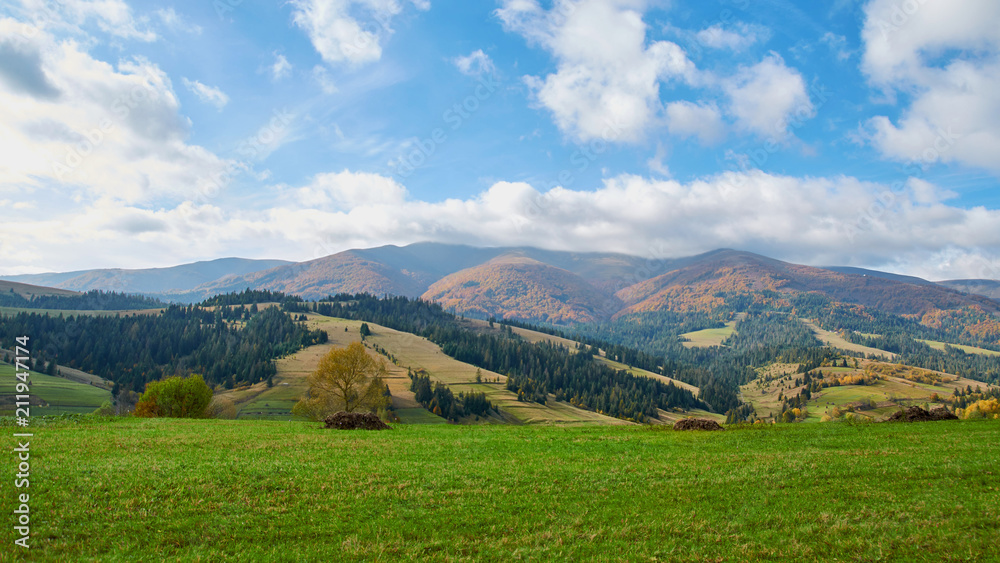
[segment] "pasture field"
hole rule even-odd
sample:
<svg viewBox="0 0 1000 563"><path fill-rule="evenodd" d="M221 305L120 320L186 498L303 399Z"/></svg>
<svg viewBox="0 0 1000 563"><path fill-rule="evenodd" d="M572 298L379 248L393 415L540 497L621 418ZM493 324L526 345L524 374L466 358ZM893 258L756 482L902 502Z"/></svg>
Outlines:
<svg viewBox="0 0 1000 563"><path fill-rule="evenodd" d="M1000 422L984 420L902 424L803 424L729 428L723 432L679 432L651 426L511 426L398 425L384 432L323 430L318 423L260 420L82 419L34 425L31 443L31 551L14 548L12 526L3 527L4 560L203 561L753 561L988 561L1000 559ZM12 483L16 465L0 463L0 478ZM12 512L13 494L3 496L3 511Z"/></svg>
<svg viewBox="0 0 1000 563"><path fill-rule="evenodd" d="M886 359L891 360L895 358L896 354L886 351L874 348L863 346L849 342L835 332L828 331L821 328L812 322L805 319L800 319L805 324L814 332L819 340L831 347L849 351L880 356Z"/></svg>
<svg viewBox="0 0 1000 563"><path fill-rule="evenodd" d="M107 389L59 377L52 376L30 371L30 393L32 400L30 410L31 416L71 413L91 413L105 402L111 400L111 392ZM8 364L0 364L0 413L13 416L15 405L15 366Z"/></svg>
<svg viewBox="0 0 1000 563"><path fill-rule="evenodd" d="M955 344L949 344L947 345L956 348L970 354L976 354L996 356L1000 356L1000 352L992 350L971 346ZM920 341L934 349L944 351L946 343L938 341L918 339Z"/></svg>
<svg viewBox="0 0 1000 563"><path fill-rule="evenodd" d="M736 321L731 321L724 327L707 329L681 334L688 340L681 343L687 348L698 347L721 346L722 342L735 332Z"/></svg>

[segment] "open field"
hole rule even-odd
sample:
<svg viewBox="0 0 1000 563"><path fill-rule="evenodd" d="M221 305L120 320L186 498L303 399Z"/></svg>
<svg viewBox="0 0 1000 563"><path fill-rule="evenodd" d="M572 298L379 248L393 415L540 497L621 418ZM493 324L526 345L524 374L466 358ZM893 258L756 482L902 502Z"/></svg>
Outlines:
<svg viewBox="0 0 1000 563"><path fill-rule="evenodd" d="M1000 559L1000 469L1000 424L994 421L887 424L766 425L713 433L682 433L645 426L618 427L399 425L385 432L323 430L314 422L125 419L106 422L67 422L35 427L31 447L31 551L14 551L12 527L3 527L4 560L63 561L71 560L494 561L775 561L984 561ZM16 465L4 463L0 478L12 483ZM2 501L9 514L12 494Z"/></svg>
<svg viewBox="0 0 1000 563"><path fill-rule="evenodd" d="M949 343L948 346L956 348L970 354L976 354L996 356L1000 356L1000 352L977 347ZM938 341L918 339L918 341L922 342L934 349L944 351L946 343Z"/></svg>
<svg viewBox="0 0 1000 563"><path fill-rule="evenodd" d="M816 334L817 338L829 346L840 349L849 351L875 355L891 360L895 358L896 354L882 350L863 346L849 342L838 334L821 328L812 322L805 319L800 319L805 324Z"/></svg>
<svg viewBox="0 0 1000 563"><path fill-rule="evenodd" d="M30 412L32 416L69 413L90 413L112 398L109 390L60 377L51 376L30 371L30 394L33 400ZM8 364L0 364L0 412L13 416L15 388L15 366Z"/></svg>
<svg viewBox="0 0 1000 563"><path fill-rule="evenodd" d="M682 334L681 336L688 340L681 343L686 347L697 347L720 346L722 342L735 332L736 321L727 322L725 327L706 329Z"/></svg>

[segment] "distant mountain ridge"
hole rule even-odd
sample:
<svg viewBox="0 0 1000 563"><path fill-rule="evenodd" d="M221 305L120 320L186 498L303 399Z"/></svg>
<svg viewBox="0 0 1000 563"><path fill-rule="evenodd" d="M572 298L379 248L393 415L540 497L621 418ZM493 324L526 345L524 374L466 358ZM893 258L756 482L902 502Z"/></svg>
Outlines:
<svg viewBox="0 0 1000 563"><path fill-rule="evenodd" d="M100 269L69 272L2 276L3 280L80 292L96 289L124 293L138 293L156 295L189 291L197 286L230 276L239 276L261 270L293 263L285 260L257 260L237 258L224 258L215 260L198 262L170 267L145 269Z"/></svg>
<svg viewBox="0 0 1000 563"><path fill-rule="evenodd" d="M676 311L711 310L732 295L750 295L757 299L782 299L800 292L816 292L834 300L917 318L934 311L975 307L991 313L1000 312L1000 302L977 293L1000 294L1000 283L989 279L934 283L918 278L848 267L820 268L789 263L743 251L722 249L683 258L655 260L615 253L560 252L527 247L477 247L432 243L350 250L304 262L228 259L147 270L100 270L27 276L7 276L9 280L78 291L97 289L139 293L182 302L196 302L216 294L251 288L285 292L313 300L337 293L387 294L434 300L459 313L562 324L601 321L632 313L666 310Z"/></svg>

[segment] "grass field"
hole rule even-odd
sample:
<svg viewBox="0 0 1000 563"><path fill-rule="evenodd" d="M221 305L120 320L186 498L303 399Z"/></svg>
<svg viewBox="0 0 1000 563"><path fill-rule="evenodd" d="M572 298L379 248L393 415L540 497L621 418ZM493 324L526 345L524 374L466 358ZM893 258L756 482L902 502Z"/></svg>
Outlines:
<svg viewBox="0 0 1000 563"><path fill-rule="evenodd" d="M686 347L697 347L720 346L722 342L735 332L736 321L730 321L725 327L706 329L687 333L680 335L688 340L682 343Z"/></svg>
<svg viewBox="0 0 1000 563"><path fill-rule="evenodd" d="M810 321L804 319L800 319L814 332L819 340L831 347L854 352L858 352L882 357L890 360L895 358L896 354L886 351L860 345L852 343L846 340L837 333L825 330Z"/></svg>
<svg viewBox="0 0 1000 563"><path fill-rule="evenodd" d="M992 561L1000 558L1000 423L989 421L895 424L768 425L713 433L683 433L643 426L610 427L401 425L384 432L322 430L317 423L265 421L124 420L57 424L33 427L30 498L32 561L100 560L105 561L409 561ZM13 546L13 528L3 527L4 561L30 559ZM0 479L14 481L15 463L0 464ZM2 500L5 513L12 512L13 492Z"/></svg>
<svg viewBox="0 0 1000 563"><path fill-rule="evenodd" d="M30 412L32 416L69 413L90 413L111 399L111 392L106 389L58 377L51 376L30 371L30 394L33 400ZM15 383L15 367L9 364L0 364L0 413L12 415L14 407Z"/></svg>
<svg viewBox="0 0 1000 563"><path fill-rule="evenodd" d="M996 356L1000 356L1000 352L977 347L955 344L947 344L950 346L961 350L970 354L976 354ZM946 343L938 341L917 339L934 349L944 351Z"/></svg>

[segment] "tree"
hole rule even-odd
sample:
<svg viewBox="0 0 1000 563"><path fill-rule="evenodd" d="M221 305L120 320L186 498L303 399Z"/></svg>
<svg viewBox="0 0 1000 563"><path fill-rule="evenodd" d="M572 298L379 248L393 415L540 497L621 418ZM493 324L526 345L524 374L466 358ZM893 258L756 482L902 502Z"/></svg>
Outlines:
<svg viewBox="0 0 1000 563"><path fill-rule="evenodd" d="M194 374L187 378L171 377L162 380L149 383L136 406L134 415L142 417L203 418L207 416L206 409L211 402L213 393L211 388L206 384L201 375Z"/></svg>
<svg viewBox="0 0 1000 563"><path fill-rule="evenodd" d="M384 377L388 371L384 360L371 358L361 343L355 342L344 348L335 348L322 358L316 371L308 376L308 394L293 407L293 414L303 416L315 420L321 420L326 416L338 411L352 412L359 409L376 411L381 407L388 406L389 400L384 393L386 388Z"/></svg>
<svg viewBox="0 0 1000 563"><path fill-rule="evenodd" d="M367 323L362 323L360 327L360 335L363 339L368 336L372 334L372 333Z"/></svg>

